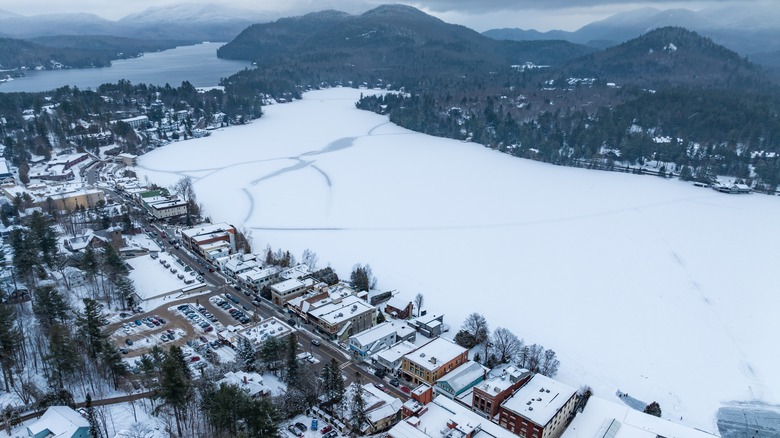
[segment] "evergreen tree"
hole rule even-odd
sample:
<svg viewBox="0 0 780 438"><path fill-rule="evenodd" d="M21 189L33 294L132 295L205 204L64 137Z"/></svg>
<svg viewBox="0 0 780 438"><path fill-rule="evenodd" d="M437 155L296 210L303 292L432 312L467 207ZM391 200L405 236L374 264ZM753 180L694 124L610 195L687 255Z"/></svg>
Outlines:
<svg viewBox="0 0 780 438"><path fill-rule="evenodd" d="M49 285L34 288L33 295L33 311L44 333L48 334L51 327L57 324L63 324L70 320L70 308L58 290Z"/></svg>
<svg viewBox="0 0 780 438"><path fill-rule="evenodd" d="M85 406L87 413L87 419L89 423L89 434L90 438L102 438L102 433L96 418L94 408L92 405L92 401L91 394L87 393L86 397Z"/></svg>
<svg viewBox="0 0 780 438"><path fill-rule="evenodd" d="M81 366L81 359L76 344L71 335L65 326L61 324L54 324L49 331L49 354L43 358L47 365L47 374L49 385L53 388L64 388L65 384L74 376Z"/></svg>
<svg viewBox="0 0 780 438"><path fill-rule="evenodd" d="M165 357L162 362L160 375L159 386L156 396L163 400L163 405L171 408L173 412L176 424L178 436L182 438L182 423L186 420L187 414L187 406L193 395L190 372L184 359L182 350L177 346L173 345Z"/></svg>
<svg viewBox="0 0 780 438"><path fill-rule="evenodd" d="M287 339L288 339L286 351L287 356L285 369L284 382L288 385L288 389L291 387L295 387L300 383L301 369L296 353L297 349L297 336L294 334L290 334Z"/></svg>
<svg viewBox="0 0 780 438"><path fill-rule="evenodd" d="M364 394L364 389L362 385L362 379L360 373L356 372L355 375L355 381L352 385L351 397L349 409L350 415L350 427L353 433L359 435L362 433L362 429L367 420L367 417L365 411L366 404Z"/></svg>
<svg viewBox="0 0 780 438"><path fill-rule="evenodd" d="M653 401L653 402L646 406L643 412L657 417L661 417L662 413L660 405L655 401Z"/></svg>
<svg viewBox="0 0 780 438"><path fill-rule="evenodd" d="M256 352L254 347L250 341L243 337L240 337L238 343L236 355L238 362L244 372L252 372L256 370Z"/></svg>
<svg viewBox="0 0 780 438"><path fill-rule="evenodd" d="M17 316L13 308L5 304L0 304L0 367L2 370L5 387L6 392L11 392L10 387L14 385L14 368L17 364L20 349L22 341L22 334L17 325Z"/></svg>
<svg viewBox="0 0 780 438"><path fill-rule="evenodd" d="M84 309L83 313L77 313L76 318L76 325L78 329L79 340L84 346L89 357L95 359L102 351L107 335L101 330L103 317L101 313L102 305L90 298L83 299Z"/></svg>
<svg viewBox="0 0 780 438"><path fill-rule="evenodd" d="M106 339L100 349L100 357L101 361L104 365L102 369L103 374L111 378L115 389L119 387L120 379L127 375L127 368L118 349L113 343Z"/></svg>

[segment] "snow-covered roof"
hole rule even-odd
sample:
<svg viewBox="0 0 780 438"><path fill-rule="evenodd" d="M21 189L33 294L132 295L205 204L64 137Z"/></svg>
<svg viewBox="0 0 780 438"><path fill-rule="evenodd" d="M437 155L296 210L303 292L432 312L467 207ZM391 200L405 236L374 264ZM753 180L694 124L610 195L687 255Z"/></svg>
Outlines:
<svg viewBox="0 0 780 438"><path fill-rule="evenodd" d="M487 379L476 386L476 387L485 392L491 394L496 394L504 391L522 378L530 374L530 371L525 369L516 367L512 365L507 365L495 368L491 370Z"/></svg>
<svg viewBox="0 0 780 438"><path fill-rule="evenodd" d="M389 363L393 363L401 359L405 355L416 348L415 345L407 341L402 342L398 343L385 350L375 354L376 358L381 358Z"/></svg>
<svg viewBox="0 0 780 438"><path fill-rule="evenodd" d="M408 325L404 323L399 323L387 321L353 336L349 339L354 341L361 346L367 346L375 342L392 334L397 334L399 329L402 327L408 327ZM392 344L395 339L395 336L391 342Z"/></svg>
<svg viewBox="0 0 780 438"><path fill-rule="evenodd" d="M217 382L219 384L233 385L237 386L246 392L251 398L269 392L269 388L264 385L263 377L257 373L251 373L240 371L234 372L227 372L222 379Z"/></svg>
<svg viewBox="0 0 780 438"><path fill-rule="evenodd" d="M402 299L399 295L395 295L389 299L386 303L386 305L393 307L400 310L405 309L411 302L411 300L403 298Z"/></svg>
<svg viewBox="0 0 780 438"><path fill-rule="evenodd" d="M211 234L216 232L229 231L234 231L234 227L229 224L222 222L224 223L210 224L203 224L181 231L181 234L186 237L191 238L201 235Z"/></svg>
<svg viewBox="0 0 780 438"><path fill-rule="evenodd" d="M80 428L89 428L89 422L78 413L69 407L65 406L51 406L47 410L39 420L28 426L28 430L32 435L36 435L48 430L54 438L62 437L67 438L73 437Z"/></svg>
<svg viewBox="0 0 780 438"><path fill-rule="evenodd" d="M485 376L487 369L480 364L471 360L467 361L444 376L437 381L437 386L441 383L447 383L456 394L478 379Z"/></svg>
<svg viewBox="0 0 780 438"><path fill-rule="evenodd" d="M577 392L574 388L540 374L536 374L529 381L502 404L503 407L528 419L541 426L546 425L568 401Z"/></svg>
<svg viewBox="0 0 780 438"><path fill-rule="evenodd" d="M422 438L426 437L437 438L446 438L463 437L470 432L472 438L518 438L513 433L482 417L454 401L442 396L438 396L431 403L427 404L425 412L418 417L411 417L399 423L389 431L389 435L398 438Z"/></svg>
<svg viewBox="0 0 780 438"><path fill-rule="evenodd" d="M261 269L259 267L255 267L250 270L241 273L239 276L249 282L251 282L267 278L275 275L277 271L276 267L272 267Z"/></svg>
<svg viewBox="0 0 780 438"><path fill-rule="evenodd" d="M596 397L591 397L588 402L583 412L578 414L560 438L604 437L608 435L612 438L655 438L659 436L671 438L712 438L714 435L641 412L632 409L625 405L615 403Z"/></svg>
<svg viewBox="0 0 780 438"><path fill-rule="evenodd" d="M337 303L332 302L316 309L315 316L331 325L347 320L355 315L367 312L375 311L375 308L356 296L350 296Z"/></svg>
<svg viewBox="0 0 780 438"><path fill-rule="evenodd" d="M296 278L292 278L272 285L271 288L278 293L283 295L293 290L313 285L314 281L310 279L301 280Z"/></svg>
<svg viewBox="0 0 780 438"><path fill-rule="evenodd" d="M435 371L441 366L467 351L468 350L445 338L438 337L415 350L405 355L406 358L429 371Z"/></svg>
<svg viewBox="0 0 780 438"><path fill-rule="evenodd" d="M286 269L279 273L279 277L284 280L293 279L297 279L305 276L310 274L310 271L307 266L302 264L297 265L290 268Z"/></svg>
<svg viewBox="0 0 780 438"><path fill-rule="evenodd" d="M370 383L362 385L363 391L364 411L368 419L373 423L375 423L390 416L394 415L401 410L403 403L400 399L382 391ZM346 390L344 398L342 402L343 406L350 406L358 383L352 383ZM345 419L349 420L350 416L350 409L343 409Z"/></svg>

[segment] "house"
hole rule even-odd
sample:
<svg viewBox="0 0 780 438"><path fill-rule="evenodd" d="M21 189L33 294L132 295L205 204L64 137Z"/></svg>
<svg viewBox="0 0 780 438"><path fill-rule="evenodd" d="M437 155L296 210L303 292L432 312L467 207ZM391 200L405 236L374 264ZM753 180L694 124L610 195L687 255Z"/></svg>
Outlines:
<svg viewBox="0 0 780 438"><path fill-rule="evenodd" d="M227 372L222 379L217 382L217 384L233 385L238 387L241 389L252 398L256 398L270 395L271 392L269 388L264 385L263 377L259 374L254 372L249 372L238 371L234 372Z"/></svg>
<svg viewBox="0 0 780 438"><path fill-rule="evenodd" d="M80 252L88 247L97 248L103 247L108 244L107 240L97 235L92 230L86 229L83 235L64 238L63 243L65 248L72 252Z"/></svg>
<svg viewBox="0 0 780 438"><path fill-rule="evenodd" d="M410 301L404 300L397 295L392 297L386 304L385 307L384 312L394 318L401 319L407 319L412 316L412 314L414 307L413 303Z"/></svg>
<svg viewBox="0 0 780 438"><path fill-rule="evenodd" d="M445 375L439 379L434 386L434 391L438 394L454 399L484 380L487 373L488 369L476 362L469 360Z"/></svg>
<svg viewBox="0 0 780 438"><path fill-rule="evenodd" d="M473 387L472 393L472 402L471 407L473 411L488 418L492 418L497 415L501 404L507 398L518 389L530 380L532 373L528 370L509 365L502 365L491 370L486 380Z"/></svg>
<svg viewBox="0 0 780 438"><path fill-rule="evenodd" d="M367 422L361 426L361 436L373 435L389 428L401 420L401 411L404 403L399 399L389 394L382 391L372 384L365 384L360 387L362 391L362 397L364 401L364 412ZM351 419L351 411L352 401L359 386L357 383L352 383L346 390L342 404L341 415L341 419L345 424L349 424Z"/></svg>
<svg viewBox="0 0 780 438"><path fill-rule="evenodd" d="M388 321L354 335L349 338L349 349L355 354L361 357L368 356L380 351L386 349L400 341L413 339L416 332L405 323Z"/></svg>
<svg viewBox="0 0 780 438"><path fill-rule="evenodd" d="M444 315L437 315L423 315L422 316L409 321L411 325L415 327L417 331L427 337L432 338L439 336L446 331L444 327L443 320Z"/></svg>
<svg viewBox="0 0 780 438"><path fill-rule="evenodd" d="M39 420L27 427L27 435L34 438L87 438L90 436L89 431L90 426L88 421L78 413L69 407L65 406L53 406L48 408Z"/></svg>
<svg viewBox="0 0 780 438"><path fill-rule="evenodd" d="M576 389L540 374L536 374L524 385L500 404L498 419L499 425L522 437L529 438L558 438L563 432L567 423L573 415L576 402Z"/></svg>
<svg viewBox="0 0 780 438"><path fill-rule="evenodd" d="M468 361L468 350L445 338L436 338L407 354L403 356L401 372L406 375L407 379L416 384L421 383L425 383L429 385L433 385L441 378L448 373L462 364Z"/></svg>

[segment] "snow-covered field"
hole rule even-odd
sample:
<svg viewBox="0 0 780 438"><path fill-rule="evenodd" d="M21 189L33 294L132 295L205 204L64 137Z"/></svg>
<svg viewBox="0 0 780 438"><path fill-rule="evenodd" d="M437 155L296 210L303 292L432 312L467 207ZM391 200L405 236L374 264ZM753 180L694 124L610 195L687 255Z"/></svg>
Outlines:
<svg viewBox="0 0 780 438"><path fill-rule="evenodd" d="M428 311L446 314L445 321L456 330L470 311L483 312L492 327L505 326L529 342L555 349L563 362L558 378L572 385L590 384L598 396L619 402L618 389L644 402L659 401L666 418L716 432L715 413L721 402L741 399L780 403L780 375L777 371L780 295L778 268L780 199L762 195L726 195L680 182L639 176L560 167L515 158L471 144L413 133L389 123L385 117L357 110L353 104L364 90L333 89L307 93L302 101L266 108L266 116L248 126L232 127L202 139L176 143L142 156L137 170L158 184L170 185L185 174L193 177L198 198L214 221L226 221L252 230L256 250L269 244L301 254L306 247L316 251L323 266L329 263L346 277L354 263L370 263L382 289L398 289L410 298L422 291Z"/></svg>

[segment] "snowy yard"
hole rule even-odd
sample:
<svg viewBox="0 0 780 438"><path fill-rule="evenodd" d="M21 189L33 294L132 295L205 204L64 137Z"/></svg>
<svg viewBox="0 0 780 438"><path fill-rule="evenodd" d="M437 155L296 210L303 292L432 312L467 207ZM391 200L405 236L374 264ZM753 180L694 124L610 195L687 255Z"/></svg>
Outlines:
<svg viewBox="0 0 780 438"><path fill-rule="evenodd" d="M255 249L269 244L300 255L307 247L317 252L321 267L329 263L344 277L355 263L370 263L382 289L398 289L410 299L422 291L428 311L445 314L445 320L456 332L467 313L479 310L493 327L505 326L527 340L555 349L562 363L559 379L573 386L589 384L598 396L620 402L614 394L619 389L641 400L660 402L665 418L715 432L715 413L728 400L780 403L780 378L775 336L780 330L777 264L779 199L761 195L729 196L678 181L561 167L514 158L476 145L414 133L389 123L387 118L353 108L361 90L335 89L307 93L303 101L265 108L266 116L248 125L222 130L209 137L165 146L141 157L137 173L168 187L185 174L193 177L198 198L213 221L225 221L252 229ZM152 275L153 283L174 276Z"/></svg>

